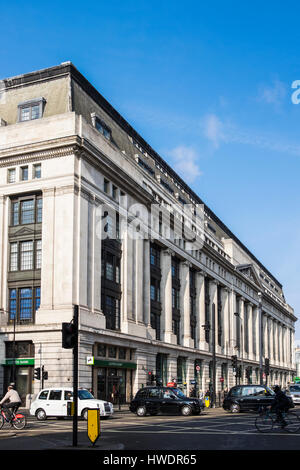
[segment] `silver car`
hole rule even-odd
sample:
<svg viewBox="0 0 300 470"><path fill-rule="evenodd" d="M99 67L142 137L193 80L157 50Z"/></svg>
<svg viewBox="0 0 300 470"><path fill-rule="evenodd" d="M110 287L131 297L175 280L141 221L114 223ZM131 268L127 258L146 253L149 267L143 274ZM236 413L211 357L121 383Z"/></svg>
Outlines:
<svg viewBox="0 0 300 470"><path fill-rule="evenodd" d="M288 394L292 397L294 405L295 404L300 404L300 384L290 384L288 388Z"/></svg>

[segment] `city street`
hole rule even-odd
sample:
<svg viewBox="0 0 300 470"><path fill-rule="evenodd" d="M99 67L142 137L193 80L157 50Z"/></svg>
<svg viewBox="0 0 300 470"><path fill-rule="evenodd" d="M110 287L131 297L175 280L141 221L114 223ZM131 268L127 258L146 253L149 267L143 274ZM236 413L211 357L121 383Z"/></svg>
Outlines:
<svg viewBox="0 0 300 470"><path fill-rule="evenodd" d="M180 416L148 416L144 418L138 418L128 411L116 412L113 418L101 421L101 435L95 446L95 449L118 451L146 450L158 450L171 451L186 450L190 451L203 450L236 450L241 451L248 450L298 450L300 445L300 434L290 434L279 429L274 430L268 434L261 434L257 432L254 423L256 415L250 413L234 414L228 413L219 408L205 411L199 416L184 417ZM28 417L28 426L22 431L15 431L8 427L4 427L0 432L0 450L39 450L71 449L72 445L72 420L65 420L49 419L43 422L38 422L34 417ZM93 448L87 436L87 425L86 421L78 420L78 449L84 449ZM300 410L296 409L297 414L300 414Z"/></svg>

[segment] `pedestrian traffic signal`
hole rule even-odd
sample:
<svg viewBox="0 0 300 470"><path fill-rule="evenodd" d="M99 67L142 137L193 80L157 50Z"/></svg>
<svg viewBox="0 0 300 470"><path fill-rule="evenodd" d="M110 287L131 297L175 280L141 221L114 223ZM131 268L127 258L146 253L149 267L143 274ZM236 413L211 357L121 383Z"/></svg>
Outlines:
<svg viewBox="0 0 300 470"><path fill-rule="evenodd" d="M70 322L71 323L62 323L62 347L65 349L71 349L75 347L77 340L77 332L74 323Z"/></svg>
<svg viewBox="0 0 300 470"><path fill-rule="evenodd" d="M34 379L39 380L40 380L41 376L41 371L40 367L36 368L34 370Z"/></svg>

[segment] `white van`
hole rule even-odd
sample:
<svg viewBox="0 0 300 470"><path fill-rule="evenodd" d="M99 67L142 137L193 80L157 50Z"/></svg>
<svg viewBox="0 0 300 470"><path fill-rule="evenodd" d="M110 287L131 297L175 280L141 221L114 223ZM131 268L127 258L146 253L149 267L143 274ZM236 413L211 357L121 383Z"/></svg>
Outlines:
<svg viewBox="0 0 300 470"><path fill-rule="evenodd" d="M30 415L36 416L37 419L41 421L47 419L47 417L67 417L67 403L73 400L73 389L68 387L62 387L60 388L49 388L41 390L34 401L32 401L30 408ZM101 400L95 399L89 391L85 389L78 389L78 415L87 420L87 410L93 408L100 408L100 417L107 417L112 416L114 412L112 403Z"/></svg>

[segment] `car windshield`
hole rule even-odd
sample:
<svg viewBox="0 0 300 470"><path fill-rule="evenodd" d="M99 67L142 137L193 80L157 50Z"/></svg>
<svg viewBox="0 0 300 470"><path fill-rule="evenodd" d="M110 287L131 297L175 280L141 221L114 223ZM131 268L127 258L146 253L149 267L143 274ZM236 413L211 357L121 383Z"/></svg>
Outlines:
<svg viewBox="0 0 300 470"><path fill-rule="evenodd" d="M81 400L94 399L93 395L87 390L78 390L78 398Z"/></svg>
<svg viewBox="0 0 300 470"><path fill-rule="evenodd" d="M291 387L290 385L289 391L292 392L299 392L300 394L300 385L292 385Z"/></svg>
<svg viewBox="0 0 300 470"><path fill-rule="evenodd" d="M186 397L180 389L172 389L173 393L178 397L182 399L185 399Z"/></svg>

